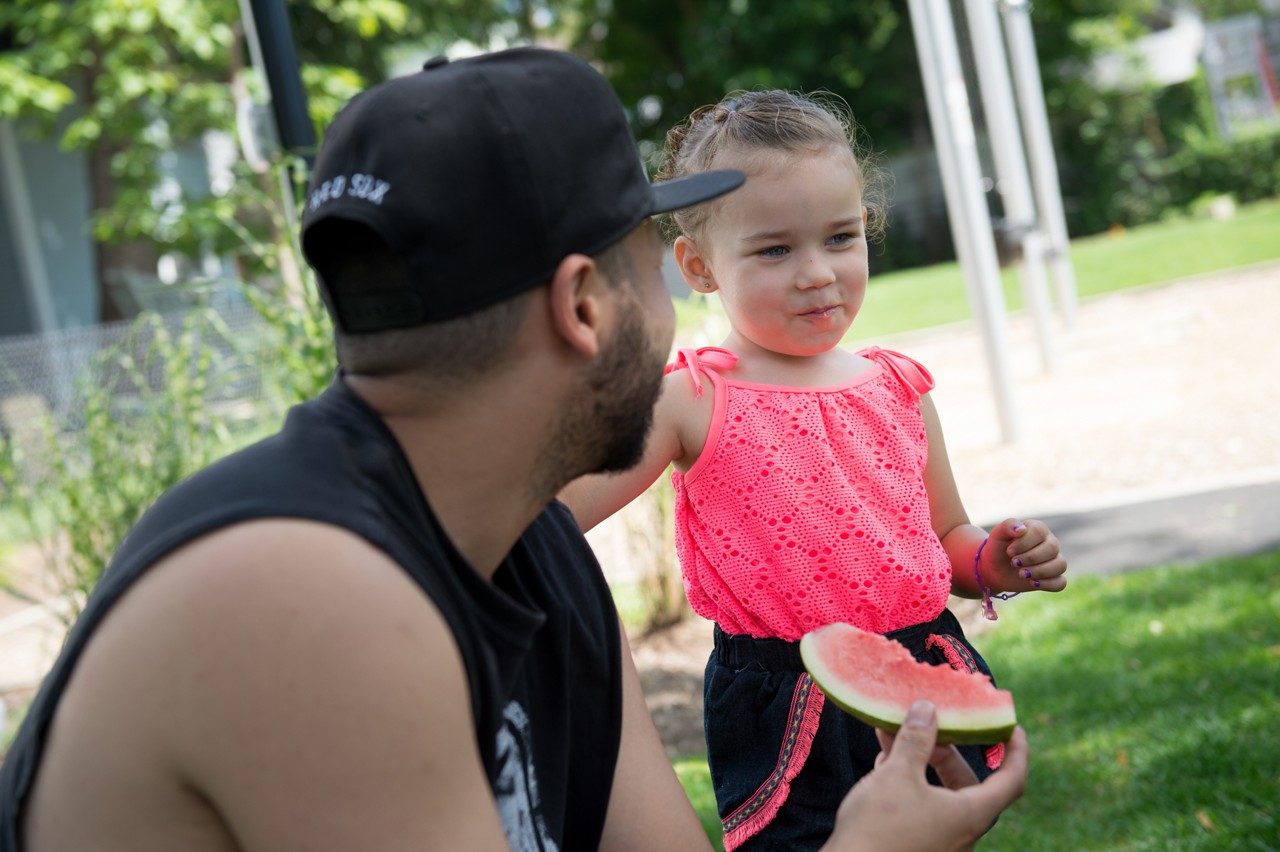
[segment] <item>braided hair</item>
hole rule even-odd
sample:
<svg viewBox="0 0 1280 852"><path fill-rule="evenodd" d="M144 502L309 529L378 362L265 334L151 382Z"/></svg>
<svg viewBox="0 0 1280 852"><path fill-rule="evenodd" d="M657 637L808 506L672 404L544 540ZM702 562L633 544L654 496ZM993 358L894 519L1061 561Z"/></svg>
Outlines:
<svg viewBox="0 0 1280 852"><path fill-rule="evenodd" d="M659 182L724 166L715 162L724 153L748 156L780 152L819 154L834 147L848 150L863 194L863 203L868 211L868 239L880 236L883 231L884 175L875 165L874 157L857 142L858 131L847 104L836 95L823 92L803 95L783 90L734 91L718 103L701 106L667 133L662 164L654 179ZM715 203L683 209L663 217L664 236L670 241L682 234L697 240Z"/></svg>

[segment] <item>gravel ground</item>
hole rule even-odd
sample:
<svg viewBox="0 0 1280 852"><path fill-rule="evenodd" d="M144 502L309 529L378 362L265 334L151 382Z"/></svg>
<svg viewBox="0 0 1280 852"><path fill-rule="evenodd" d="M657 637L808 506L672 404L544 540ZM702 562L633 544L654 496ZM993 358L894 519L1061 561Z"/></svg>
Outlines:
<svg viewBox="0 0 1280 852"><path fill-rule="evenodd" d="M1033 326L1024 316L1013 319L1009 334L1023 436L1015 445L1002 442L980 339L969 325L892 341L931 368L939 384L933 394L942 418L952 465L967 506L974 519L997 520L1005 514L1053 513L1129 502L1232 484L1280 480L1280 398L1275 371L1280 368L1280 264L1270 264L1233 273L1095 298L1081 302L1074 327L1056 333L1057 364L1052 372L1043 371Z"/></svg>

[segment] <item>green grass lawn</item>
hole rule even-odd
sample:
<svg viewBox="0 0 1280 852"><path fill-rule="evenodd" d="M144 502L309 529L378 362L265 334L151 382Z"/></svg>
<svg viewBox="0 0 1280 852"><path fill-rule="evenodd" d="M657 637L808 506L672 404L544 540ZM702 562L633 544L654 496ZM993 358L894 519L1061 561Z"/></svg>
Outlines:
<svg viewBox="0 0 1280 852"><path fill-rule="evenodd" d="M979 848L986 850L1280 850L1280 550L1256 556L1216 560L1192 567L1168 566L1111 577L1077 577L1063 595L1031 595L1005 606L998 629L975 639L1005 688L1011 689L1033 750L1027 794L1009 810ZM703 755L676 761L677 770L712 837L717 835L715 808Z"/></svg>

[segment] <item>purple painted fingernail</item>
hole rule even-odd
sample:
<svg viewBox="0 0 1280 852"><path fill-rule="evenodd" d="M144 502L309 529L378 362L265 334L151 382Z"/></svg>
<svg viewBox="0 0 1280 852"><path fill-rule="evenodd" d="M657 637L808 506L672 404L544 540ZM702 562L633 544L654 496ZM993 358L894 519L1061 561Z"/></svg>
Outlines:
<svg viewBox="0 0 1280 852"><path fill-rule="evenodd" d="M1023 569L1021 572L1021 576L1025 579L1031 579L1031 571L1028 569Z"/></svg>
<svg viewBox="0 0 1280 852"><path fill-rule="evenodd" d="M1033 586L1037 589L1041 587L1041 583L1038 579L1033 581Z"/></svg>
<svg viewBox="0 0 1280 852"><path fill-rule="evenodd" d="M1023 567L1023 563L1020 557L1013 560L1013 564L1017 567L1021 568ZM1024 575L1025 577L1025 572Z"/></svg>

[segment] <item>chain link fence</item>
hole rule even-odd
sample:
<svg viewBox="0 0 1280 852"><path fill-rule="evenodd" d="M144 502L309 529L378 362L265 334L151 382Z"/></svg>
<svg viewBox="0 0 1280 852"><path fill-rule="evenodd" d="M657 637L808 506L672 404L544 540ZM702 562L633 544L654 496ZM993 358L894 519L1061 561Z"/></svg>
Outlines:
<svg viewBox="0 0 1280 852"><path fill-rule="evenodd" d="M47 443L48 425L65 435L82 427L85 393L109 387L119 416L127 419L132 406L148 393L162 393L171 374L165 357L175 339L198 350L205 365L201 379L207 382L206 399L210 406L242 409L247 419L274 415L280 404L262 392L261 340L274 331L255 309L238 295L223 293L206 298L200 305L172 308L163 312L149 312L140 318L88 327L0 338L0 440L10 441L29 459L38 458Z"/></svg>

